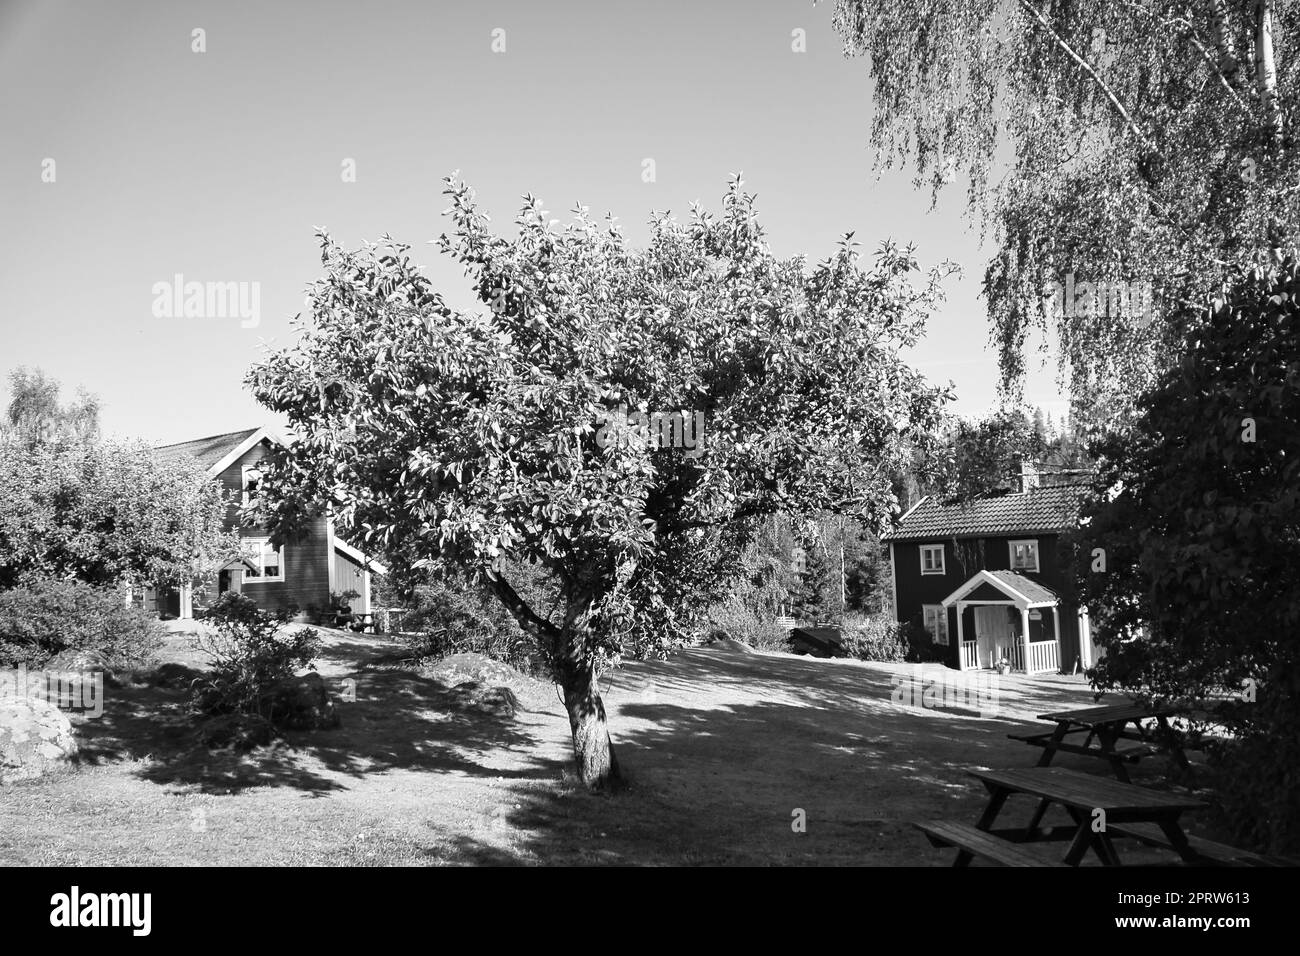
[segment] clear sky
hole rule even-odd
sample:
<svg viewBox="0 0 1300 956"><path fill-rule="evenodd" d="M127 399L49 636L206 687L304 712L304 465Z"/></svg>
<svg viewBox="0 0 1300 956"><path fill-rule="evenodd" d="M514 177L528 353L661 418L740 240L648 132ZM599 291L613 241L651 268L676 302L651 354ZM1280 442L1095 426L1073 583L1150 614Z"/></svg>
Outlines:
<svg viewBox="0 0 1300 956"><path fill-rule="evenodd" d="M955 382L962 414L979 414L994 405L997 371L978 285L989 251L964 219L960 185L935 209L904 173L875 178L866 139L870 113L865 61L845 59L831 27L832 5L808 0L590 0L185 2L0 0L0 374L20 365L40 366L71 388L81 384L102 398L107 431L166 443L275 421L242 390L242 373L267 344L285 345L308 283L322 271L312 227L323 226L348 247L389 233L405 243L454 307L471 305L462 273L426 243L443 232L441 177L458 168L497 222L509 224L524 192L534 192L559 219L577 202L619 215L631 240L640 241L651 209L686 214L693 199L717 209L728 175L742 170L776 253L823 258L849 229L871 250L884 238L916 243L923 265L950 259L965 269L911 360L935 380ZM187 281L259 283L261 319L157 317L154 286L179 274ZM1063 408L1051 365L1032 375L1025 398L1059 415ZM806 30L806 53L792 51L794 29ZM192 52L194 29L205 30L206 53ZM655 160L655 182L642 182L643 160ZM344 182L344 162L355 162L355 182Z"/></svg>

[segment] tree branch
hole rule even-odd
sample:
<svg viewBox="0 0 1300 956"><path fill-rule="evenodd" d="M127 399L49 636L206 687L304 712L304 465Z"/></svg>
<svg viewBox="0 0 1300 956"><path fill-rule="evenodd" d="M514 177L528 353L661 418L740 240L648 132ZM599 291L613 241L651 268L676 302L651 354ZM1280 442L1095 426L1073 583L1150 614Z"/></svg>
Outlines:
<svg viewBox="0 0 1300 956"><path fill-rule="evenodd" d="M1056 31L1047 18L1027 0L1019 0L1020 5L1051 35L1053 40L1098 86L1128 127L1140 141L1149 153L1154 154L1158 152L1153 141L1142 129L1110 87L1089 62L1072 48Z"/></svg>

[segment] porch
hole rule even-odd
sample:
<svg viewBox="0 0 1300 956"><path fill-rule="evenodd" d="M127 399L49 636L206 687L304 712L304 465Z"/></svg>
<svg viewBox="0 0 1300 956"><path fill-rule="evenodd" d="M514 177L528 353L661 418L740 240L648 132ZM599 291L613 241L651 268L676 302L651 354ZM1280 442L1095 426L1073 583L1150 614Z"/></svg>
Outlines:
<svg viewBox="0 0 1300 956"><path fill-rule="evenodd" d="M1027 577L1010 571L979 571L941 603L946 608L955 608L957 613L957 639L961 671L995 667L1004 661L1011 671L1027 674L1056 673L1061 670L1061 608L1056 593ZM967 609L972 609L974 635L968 635L966 625ZM1050 631L1046 620L1051 615Z"/></svg>

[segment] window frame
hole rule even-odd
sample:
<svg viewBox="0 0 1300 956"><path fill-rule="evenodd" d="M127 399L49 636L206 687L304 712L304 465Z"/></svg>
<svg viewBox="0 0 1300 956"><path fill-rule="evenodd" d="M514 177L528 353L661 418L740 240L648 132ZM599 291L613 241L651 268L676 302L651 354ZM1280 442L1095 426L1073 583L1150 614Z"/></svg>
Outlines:
<svg viewBox="0 0 1300 956"><path fill-rule="evenodd" d="M946 546L942 543L935 544L922 544L917 547L920 558L920 573L924 576L942 576L946 574ZM927 569L925 561L926 551L938 551L939 559L937 569Z"/></svg>
<svg viewBox="0 0 1300 956"><path fill-rule="evenodd" d="M922 604L922 627L930 634L933 644L944 646L950 646L947 610L942 604ZM926 623L927 612L934 610L935 627L933 631Z"/></svg>
<svg viewBox="0 0 1300 956"><path fill-rule="evenodd" d="M1041 558L1038 539L1009 539L1008 543L1009 551L1009 570L1016 572L1024 571L1032 573L1041 573ZM1032 548L1033 562L1033 567L1016 567L1016 549L1017 545L1027 545Z"/></svg>
<svg viewBox="0 0 1300 956"><path fill-rule="evenodd" d="M245 556L248 561L255 564L262 573L257 576L244 575L241 582L245 586L270 583L283 583L285 579L286 546L281 545L276 551L279 560L278 567L278 574L274 576L265 575L265 555L269 547L270 538L266 536L251 536L242 538L241 542L245 548ZM256 542L256 549L249 546Z"/></svg>

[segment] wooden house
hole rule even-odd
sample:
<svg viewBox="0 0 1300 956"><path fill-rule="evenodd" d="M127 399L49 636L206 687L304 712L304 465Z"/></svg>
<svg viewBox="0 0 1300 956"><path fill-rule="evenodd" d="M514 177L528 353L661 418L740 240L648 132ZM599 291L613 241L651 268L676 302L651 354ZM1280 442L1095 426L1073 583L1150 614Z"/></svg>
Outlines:
<svg viewBox="0 0 1300 956"><path fill-rule="evenodd" d="M1027 473L1019 491L949 506L926 496L881 538L889 545L894 591L894 617L901 622L914 621L926 630L940 658L951 667L965 670L996 667L1002 661L1012 670L1030 674L1066 672L1091 666L1096 658L1085 609L1068 604L1061 596L1065 572L1056 550L1061 533L1075 520L1082 487L1076 484L1039 487Z"/></svg>
<svg viewBox="0 0 1300 956"><path fill-rule="evenodd" d="M272 547L267 529L242 523L238 509L256 495L261 476L259 465L271 447L284 441L267 428L253 428L157 448L163 456L187 456L196 459L228 493L227 527L237 530L244 550L241 557L226 564L210 581L177 589L148 590L144 596L145 606L157 609L162 617L192 618L195 607L205 606L221 593L232 590L251 596L263 610L297 608L302 614L326 613L333 604L332 595L357 594L346 602L354 613L369 613L372 609L372 573L385 574L387 569L335 534L333 520L322 514L311 521L299 538L278 548Z"/></svg>

